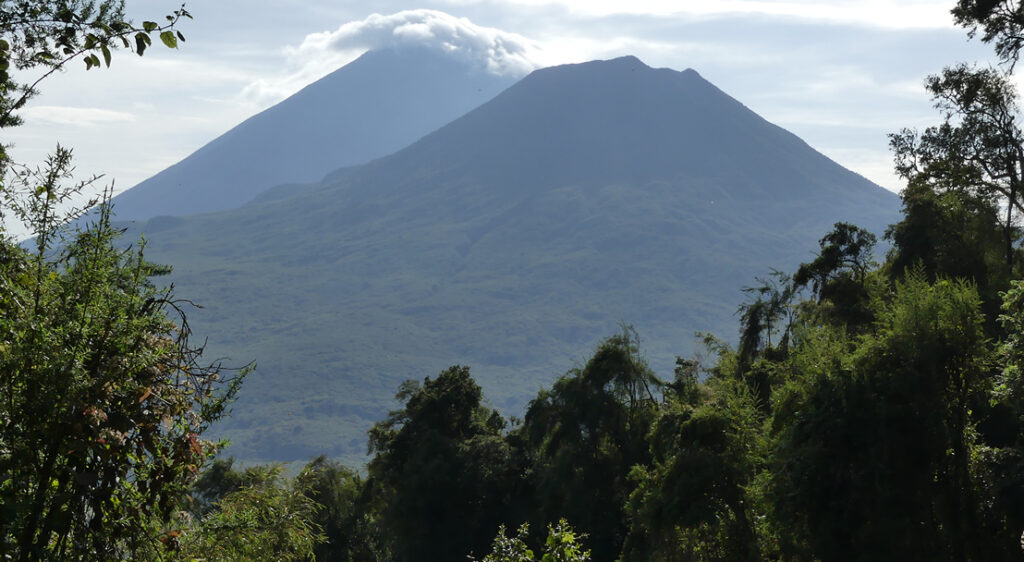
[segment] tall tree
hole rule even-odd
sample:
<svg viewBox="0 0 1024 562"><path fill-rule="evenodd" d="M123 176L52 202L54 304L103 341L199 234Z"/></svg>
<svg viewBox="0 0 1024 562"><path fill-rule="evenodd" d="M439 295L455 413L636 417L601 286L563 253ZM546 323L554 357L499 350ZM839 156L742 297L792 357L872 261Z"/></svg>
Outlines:
<svg viewBox="0 0 1024 562"><path fill-rule="evenodd" d="M241 377L221 378L220 366L200 363L202 348L189 343L190 332L180 304L169 290L156 288L148 279L157 269L144 260L141 250L124 251L114 245L118 232L111 228L106 206L95 225L59 247L43 241L56 240L52 232L37 232L38 249L34 255L6 240L0 244L0 373L0 504L0 552L14 559L107 559L138 556L159 545L156 539L185 495L196 472L218 447L201 439L203 432L225 413L226 403L238 389ZM41 214L52 213L68 160L58 159L43 173L31 207Z"/></svg>
<svg viewBox="0 0 1024 562"><path fill-rule="evenodd" d="M978 207L999 210L998 224L1002 233L1004 262L1007 270L1013 270L1016 255L1015 244L1019 236L1017 215L1024 210L1024 135L1018 124L1021 116L1016 92L1009 74L992 68L978 68L961 64L945 68L941 74L928 77L925 85L945 120L940 126L927 128L921 135L906 129L890 138L895 155L897 172L912 185L928 187L936 193L954 192L964 200L973 200Z"/></svg>
<svg viewBox="0 0 1024 562"><path fill-rule="evenodd" d="M531 462L531 472L535 488L537 525L564 517L575 527L589 536L594 560L612 560L619 554L628 528L624 505L632 487L629 478L630 469L637 464L650 464L650 454L645 436L656 411L655 391L661 384L640 355L636 333L627 330L602 342L586 365L571 371L557 380L550 390L542 391L530 404L520 431Z"/></svg>
<svg viewBox="0 0 1024 562"><path fill-rule="evenodd" d="M982 529L977 459L981 444L977 440L972 405L986 398L991 380L985 367L989 357L979 300L970 283L941 280L933 284L913 275L897 285L892 301L881 305L873 331L853 340L832 328L824 328L793 351L789 366L795 377L781 390L771 422L775 441L771 462L771 498L786 557L832 560L927 559L934 560L986 560L986 536Z"/></svg>
<svg viewBox="0 0 1024 562"><path fill-rule="evenodd" d="M203 463L218 449L201 436L222 415L242 380L201 361L201 347L192 343L182 304L171 291L154 287L149 277L167 270L146 262L140 248L125 251L115 242L119 233L109 225L109 207L103 206L91 227L66 239L60 227L71 217L63 211L91 182L66 186L72 172L71 151L60 147L39 167L12 164L6 146L0 147L0 373L0 558L22 560L85 560L138 558L163 554L175 531L173 515ZM78 58L90 68L110 64L113 49L126 48L142 54L155 34L170 48L183 38L174 27L187 11L175 10L162 25L146 21L137 27L124 17L123 2L75 0L0 0L0 129L21 124L18 114L46 78ZM19 220L35 238L34 253L14 243L5 227Z"/></svg>
<svg viewBox="0 0 1024 562"><path fill-rule="evenodd" d="M494 532L505 521L504 510L510 500L509 492L517 476L511 469L511 452L503 436L506 423L499 413L482 405L482 391L470 376L468 368L455 366L444 371L435 378L427 377L422 384L406 380L397 396L403 407L390 413L387 419L374 425L369 434L369 451L376 454L369 464L369 485L380 503L379 522L389 556L397 560L461 560L469 554L486 552Z"/></svg>
<svg viewBox="0 0 1024 562"><path fill-rule="evenodd" d="M181 535L171 535L178 544L178 555L184 560L200 560L212 562L247 560L304 561L312 559L315 545L323 539L313 514L321 508L303 493L301 481L282 480L280 467L255 466L245 470L243 486L220 497L211 510Z"/></svg>
<svg viewBox="0 0 1024 562"><path fill-rule="evenodd" d="M969 36L974 37L980 29L983 42L994 42L997 55L1006 63L1012 67L1018 60L1020 51L1024 44L1024 5L1014 0L958 0L952 11L956 23L968 29Z"/></svg>
<svg viewBox="0 0 1024 562"><path fill-rule="evenodd" d="M322 531L325 540L314 547L315 559L341 562L354 562L379 558L377 545L378 541L371 517L372 497L364 479L354 471L321 455L308 464L297 478L297 484L307 498L319 505L313 519Z"/></svg>
<svg viewBox="0 0 1024 562"><path fill-rule="evenodd" d="M669 392L649 435L653 463L650 467L639 465L633 468L632 478L637 484L627 503L631 527L622 554L622 560L662 560L666 561L715 560L757 560L759 553L754 527L756 513L752 511L753 503L746 490L760 467L759 414L754 397L746 385L735 379L714 378L702 385L694 379L684 385L697 392Z"/></svg>

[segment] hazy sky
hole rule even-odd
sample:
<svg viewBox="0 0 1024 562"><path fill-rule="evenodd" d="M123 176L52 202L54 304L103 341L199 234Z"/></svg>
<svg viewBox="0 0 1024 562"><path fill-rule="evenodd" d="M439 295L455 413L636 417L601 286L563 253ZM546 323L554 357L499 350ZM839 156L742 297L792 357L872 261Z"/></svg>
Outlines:
<svg viewBox="0 0 1024 562"><path fill-rule="evenodd" d="M126 52L114 57L112 68L85 72L82 64L43 83L43 94L30 103L22 128L3 131L16 159L34 163L57 142L74 148L80 173L104 173L122 191L179 160L228 129L372 47L396 41L443 42L469 56L486 56L488 45L503 45L512 55L498 71L521 72L527 68L634 54L651 66L694 70L765 118L789 130L841 164L892 190L901 188L892 173L886 135L903 127L922 128L939 120L922 88L923 78L956 61L990 63L992 50L953 26L948 12L953 1L849 0L806 1L752 0L565 0L454 0L425 2L321 0L197 0L186 5L196 19L180 26L187 39L177 52L155 46L142 59ZM157 19L176 6L175 2L128 1L134 19ZM415 9L445 11L445 15L424 11L381 17Z"/></svg>

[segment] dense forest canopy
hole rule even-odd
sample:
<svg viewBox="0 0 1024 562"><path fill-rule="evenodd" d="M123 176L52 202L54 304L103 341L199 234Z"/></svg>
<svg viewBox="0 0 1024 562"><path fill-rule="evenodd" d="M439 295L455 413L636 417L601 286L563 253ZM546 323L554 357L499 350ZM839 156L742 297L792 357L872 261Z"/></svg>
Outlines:
<svg viewBox="0 0 1024 562"><path fill-rule="evenodd" d="M70 151L60 148L37 170L3 159L3 215L24 221L36 238L31 252L3 234L0 249L0 556L22 560L171 559L481 560L1019 560L1024 517L1024 291L1021 231L1024 143L1013 73L1024 39L1024 5L961 0L952 11L957 22L994 45L1004 64L996 69L953 64L926 82L942 121L923 131L904 130L891 136L897 171L906 181L902 218L885 233L891 248L884 257L873 254L877 239L854 224L839 223L821 238L818 254L790 275L778 271L755 281L739 309L739 344L734 348L709 335L707 358L679 359L671 379L660 378L644 361L637 334L627 327L599 344L588 361L561 376L531 402L521 420L491 409L467 366L456 366L399 388L397 409L370 430L371 461L364 472L318 457L291 479L277 467L236 467L230 459L214 460L218 447L200 437L209 424L222 417L242 378L201 362L201 349L191 343L181 302L151 280L166 269L146 262L141 250L119 250L105 209L89 229L62 239L63 201L82 184L65 186L71 170ZM76 59L96 68L119 46L142 54L154 33L170 48L183 38L175 27L185 10L137 27L124 19L121 3L76 1L0 3L0 127L10 127L38 84L19 84L9 68L55 70Z"/></svg>

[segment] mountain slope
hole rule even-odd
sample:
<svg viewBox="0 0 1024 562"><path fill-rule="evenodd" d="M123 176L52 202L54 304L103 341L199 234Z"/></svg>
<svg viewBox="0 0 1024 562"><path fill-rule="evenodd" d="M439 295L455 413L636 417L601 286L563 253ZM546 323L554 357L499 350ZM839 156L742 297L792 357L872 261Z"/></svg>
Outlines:
<svg viewBox="0 0 1024 562"><path fill-rule="evenodd" d="M159 215L191 214L227 209L241 205L265 189L288 182L301 183L317 181L339 167L360 164L398 150L484 102L514 82L514 78L494 75L427 47L406 47L371 51L274 106L246 120L181 161L114 198L116 214L120 220L145 219Z"/></svg>
<svg viewBox="0 0 1024 562"><path fill-rule="evenodd" d="M232 212L152 221L147 226L150 259L174 265L178 291L209 307L191 315L196 333L209 334L212 352L260 362L224 432L235 440L234 455L254 459L301 459L320 452L338 456L361 454L366 428L384 415L399 381L433 375L450 364L469 364L496 405L516 414L535 393L625 322L636 325L657 373L669 378L675 354L691 354L698 329L733 340L741 288L774 267L790 271L811 258L819 239L838 219L853 222L878 232L897 217L898 198L812 150L795 136L765 121L691 71L654 69L628 57L538 70L482 106L391 156L330 174L322 183L297 190L274 189Z"/></svg>

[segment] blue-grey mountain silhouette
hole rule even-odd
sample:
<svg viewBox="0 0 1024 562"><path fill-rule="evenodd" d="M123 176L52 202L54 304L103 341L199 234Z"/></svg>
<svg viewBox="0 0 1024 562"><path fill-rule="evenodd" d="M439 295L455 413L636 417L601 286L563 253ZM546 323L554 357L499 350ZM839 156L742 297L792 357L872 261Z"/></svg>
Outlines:
<svg viewBox="0 0 1024 562"><path fill-rule="evenodd" d="M193 214L237 207L267 188L289 182L302 183L320 180L325 174L340 167L363 163L398 150L486 101L516 80L509 76L498 76L430 48L408 46L371 51L286 99L238 125L179 162L114 198L116 216L121 220L144 219L159 215Z"/></svg>
<svg viewBox="0 0 1024 562"><path fill-rule="evenodd" d="M240 209L197 217L186 217L150 236L150 258L174 265L178 291L208 306L191 317L198 333L209 334L211 351L260 362L224 432L236 442L231 454L252 459L298 460L321 452L337 456L362 454L366 428L384 415L399 381L433 375L453 363L469 364L494 404L517 414L528 399L625 322L635 325L657 373L670 378L674 356L692 353L698 329L735 340L740 289L774 268L791 271L812 258L819 238L841 219L878 232L897 217L897 197L835 163L786 131L761 118L690 70L654 69L631 57L538 70L480 107L390 156L334 172L319 184L270 190Z"/></svg>

